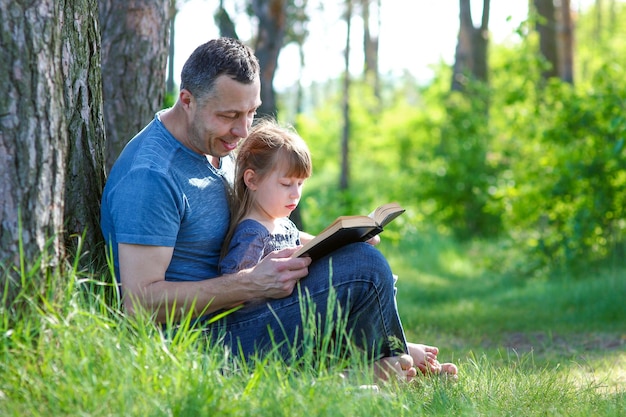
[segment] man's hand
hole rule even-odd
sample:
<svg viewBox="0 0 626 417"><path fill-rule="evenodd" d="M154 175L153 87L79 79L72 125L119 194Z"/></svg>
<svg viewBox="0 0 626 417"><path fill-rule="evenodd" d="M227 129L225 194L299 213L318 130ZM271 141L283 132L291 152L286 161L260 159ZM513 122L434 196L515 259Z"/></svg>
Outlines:
<svg viewBox="0 0 626 417"><path fill-rule="evenodd" d="M299 247L294 247L272 252L254 267L246 271L242 271L247 277L249 287L252 292L259 294L251 298L282 298L291 295L298 281L308 275L308 267L312 260L308 257L292 258L291 256Z"/></svg>
<svg viewBox="0 0 626 417"><path fill-rule="evenodd" d="M291 257L298 248L290 248L273 252L253 268L231 274L199 281L174 282L165 280L165 274L173 253L174 248L123 244L119 244L120 276L124 301L124 305L129 313L133 314L137 306L155 314L156 321L165 322L169 313L178 317L194 306L193 316L195 317L255 299L281 298L291 295L298 281L307 275L311 259L307 257L297 258Z"/></svg>

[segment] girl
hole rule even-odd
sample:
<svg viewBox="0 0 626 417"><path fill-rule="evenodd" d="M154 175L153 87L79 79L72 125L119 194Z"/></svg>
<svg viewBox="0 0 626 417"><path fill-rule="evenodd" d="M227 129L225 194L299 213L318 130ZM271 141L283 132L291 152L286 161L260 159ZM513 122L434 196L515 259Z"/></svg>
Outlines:
<svg viewBox="0 0 626 417"><path fill-rule="evenodd" d="M283 128L270 119L264 119L257 123L252 129L248 138L243 142L237 156L234 185L234 201L231 225L224 244L223 258L220 263L221 274L233 273L254 266L264 257L272 251L300 245L300 233L295 225L288 217L297 206L300 200L304 182L312 174L312 164L309 150L305 142L291 129Z"/></svg>
<svg viewBox="0 0 626 417"><path fill-rule="evenodd" d="M312 174L312 165L310 153L305 141L291 129L283 128L270 119L263 119L254 126L238 152L235 170L233 210L230 227L225 240L220 267L221 274L235 273L243 269L251 268L272 251L300 245L300 233L295 225L288 217L297 206L300 200L304 183ZM418 369L425 373L444 373L456 378L457 370L454 364L440 364L437 359L438 348L421 344L407 343L408 353L380 359L375 364L375 374L378 379L385 380L391 375L396 375L402 379L411 380L416 376Z"/></svg>

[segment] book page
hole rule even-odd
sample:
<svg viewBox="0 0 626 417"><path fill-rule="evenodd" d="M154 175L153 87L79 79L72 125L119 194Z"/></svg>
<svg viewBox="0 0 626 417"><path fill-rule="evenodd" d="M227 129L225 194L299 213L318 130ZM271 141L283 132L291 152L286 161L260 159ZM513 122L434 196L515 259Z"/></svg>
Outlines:
<svg viewBox="0 0 626 417"><path fill-rule="evenodd" d="M401 214L405 211L399 204L394 202L395 203L390 203L380 206L371 213L370 213L369 217L373 218L380 226L384 226L390 222Z"/></svg>
<svg viewBox="0 0 626 417"><path fill-rule="evenodd" d="M300 256L307 254L313 258L316 259L341 247L349 243L366 241L382 231L383 227L405 211L405 210L396 203L389 203L378 208L368 216L357 215L347 216L340 216L310 241L294 254L294 256Z"/></svg>

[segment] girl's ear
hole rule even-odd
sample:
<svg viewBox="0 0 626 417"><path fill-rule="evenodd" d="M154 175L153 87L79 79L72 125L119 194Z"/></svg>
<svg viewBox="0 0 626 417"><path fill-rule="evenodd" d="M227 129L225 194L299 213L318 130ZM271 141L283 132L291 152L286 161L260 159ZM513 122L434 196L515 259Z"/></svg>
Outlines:
<svg viewBox="0 0 626 417"><path fill-rule="evenodd" d="M244 172L243 177L244 182L246 186L246 187L253 191L255 191L257 187L256 183L256 175L254 170L250 169L246 169Z"/></svg>

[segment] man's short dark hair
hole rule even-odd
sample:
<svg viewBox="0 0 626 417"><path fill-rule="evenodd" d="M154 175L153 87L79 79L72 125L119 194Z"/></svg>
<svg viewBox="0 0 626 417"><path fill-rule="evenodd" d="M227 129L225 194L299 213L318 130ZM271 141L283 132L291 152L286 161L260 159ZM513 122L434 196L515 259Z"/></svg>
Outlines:
<svg viewBox="0 0 626 417"><path fill-rule="evenodd" d="M259 62L252 49L240 41L232 38L222 37L210 41L197 47L187 60L182 69L180 89L186 89L199 100L206 98L210 93L218 76L227 75L233 79L244 84L250 84L259 76L260 70Z"/></svg>

